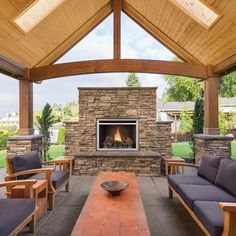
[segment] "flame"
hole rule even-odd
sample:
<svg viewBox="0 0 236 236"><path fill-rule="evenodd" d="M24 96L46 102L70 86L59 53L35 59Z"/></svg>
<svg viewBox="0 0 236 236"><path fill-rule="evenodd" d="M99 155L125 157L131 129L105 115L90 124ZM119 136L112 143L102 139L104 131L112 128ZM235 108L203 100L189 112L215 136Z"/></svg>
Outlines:
<svg viewBox="0 0 236 236"><path fill-rule="evenodd" d="M121 136L119 128L116 128L116 131L114 140L120 142L122 142Z"/></svg>

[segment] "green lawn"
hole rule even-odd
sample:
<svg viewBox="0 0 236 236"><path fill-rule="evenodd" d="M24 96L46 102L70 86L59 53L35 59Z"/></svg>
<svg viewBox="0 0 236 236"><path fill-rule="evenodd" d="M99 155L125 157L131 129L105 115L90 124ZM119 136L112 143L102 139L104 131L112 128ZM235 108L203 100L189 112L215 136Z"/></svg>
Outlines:
<svg viewBox="0 0 236 236"><path fill-rule="evenodd" d="M174 156L178 156L184 158L193 156L192 155L192 149L191 151L190 146L188 142L181 142L177 143L172 143L172 155ZM232 142L231 148L232 156L233 159L236 159L236 142L234 142L236 141Z"/></svg>
<svg viewBox="0 0 236 236"><path fill-rule="evenodd" d="M57 158L56 157L64 155L65 151L65 146L63 145L51 145L49 152L50 152L50 157L53 159ZM0 168L2 168L6 166L5 158L6 156L6 150L2 150L1 152L0 150Z"/></svg>

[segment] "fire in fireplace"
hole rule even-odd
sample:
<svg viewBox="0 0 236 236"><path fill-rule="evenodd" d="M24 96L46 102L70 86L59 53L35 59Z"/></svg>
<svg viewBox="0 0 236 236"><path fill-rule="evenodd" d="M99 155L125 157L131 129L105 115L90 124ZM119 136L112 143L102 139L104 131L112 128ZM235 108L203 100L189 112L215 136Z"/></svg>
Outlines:
<svg viewBox="0 0 236 236"><path fill-rule="evenodd" d="M101 119L97 120L97 150L138 150L138 121L133 119Z"/></svg>

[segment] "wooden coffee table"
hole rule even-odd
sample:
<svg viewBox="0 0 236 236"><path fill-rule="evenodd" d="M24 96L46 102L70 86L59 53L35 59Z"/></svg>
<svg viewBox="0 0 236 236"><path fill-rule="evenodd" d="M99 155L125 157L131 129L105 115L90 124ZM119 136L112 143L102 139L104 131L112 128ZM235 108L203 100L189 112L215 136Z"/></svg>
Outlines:
<svg viewBox="0 0 236 236"><path fill-rule="evenodd" d="M121 172L101 172L98 176L79 217L75 225L71 235L74 236L109 236L107 235L116 236L150 236L150 233L138 186L135 175L133 173ZM101 183L112 180L117 180L130 183L128 189L121 192L121 195L112 197L111 195L100 187Z"/></svg>

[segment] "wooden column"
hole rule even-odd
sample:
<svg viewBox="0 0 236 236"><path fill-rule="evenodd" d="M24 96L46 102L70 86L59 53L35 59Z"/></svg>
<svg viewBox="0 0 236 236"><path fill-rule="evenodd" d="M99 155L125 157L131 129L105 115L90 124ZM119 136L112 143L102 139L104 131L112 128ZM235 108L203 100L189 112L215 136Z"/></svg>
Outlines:
<svg viewBox="0 0 236 236"><path fill-rule="evenodd" d="M203 133L212 135L219 134L218 117L218 113L219 107L218 103L219 83L219 78L216 74L215 76L211 76L206 80L204 82L204 126Z"/></svg>
<svg viewBox="0 0 236 236"><path fill-rule="evenodd" d="M113 4L114 18L113 26L114 30L113 41L114 39L113 45L114 55L114 59L120 59L121 57L121 0L113 0Z"/></svg>
<svg viewBox="0 0 236 236"><path fill-rule="evenodd" d="M33 83L27 80L20 80L19 83L19 119L20 119L19 123L19 127L18 134L21 135L30 135L34 133L33 126Z"/></svg>

